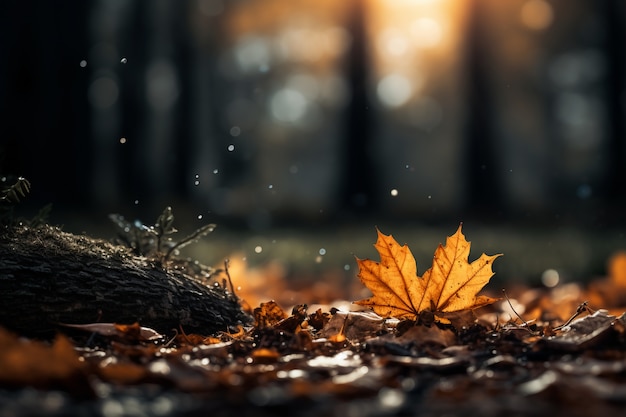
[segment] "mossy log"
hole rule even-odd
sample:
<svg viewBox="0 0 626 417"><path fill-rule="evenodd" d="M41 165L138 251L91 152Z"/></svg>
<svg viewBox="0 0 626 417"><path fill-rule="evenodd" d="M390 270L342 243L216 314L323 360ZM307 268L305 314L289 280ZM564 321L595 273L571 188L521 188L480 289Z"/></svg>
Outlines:
<svg viewBox="0 0 626 417"><path fill-rule="evenodd" d="M2 229L0 233L0 326L27 336L47 338L52 336L61 329L60 323L78 324L99 322L132 323L136 322L166 334L182 327L186 333L210 334L226 330L231 326L248 321L249 317L242 311L235 296L221 285L209 286L202 284L191 272L178 268L169 268L167 263L133 255L127 248L85 236L67 233L48 225L35 228L22 226Z"/></svg>

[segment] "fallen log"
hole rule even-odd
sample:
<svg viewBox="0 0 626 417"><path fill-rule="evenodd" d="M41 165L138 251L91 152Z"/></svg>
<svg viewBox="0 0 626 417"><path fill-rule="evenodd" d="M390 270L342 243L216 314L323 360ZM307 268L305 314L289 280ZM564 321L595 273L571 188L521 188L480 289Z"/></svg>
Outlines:
<svg viewBox="0 0 626 417"><path fill-rule="evenodd" d="M60 323L90 323L97 322L132 323L136 322L166 334L182 327L185 332L207 335L226 330L231 326L249 321L249 316L242 311L235 295L224 285L205 285L188 269L178 265L175 269L171 263L133 255L128 248L85 236L66 233L55 227L45 225L34 228L25 226L5 227L0 230L0 326L26 336L44 338L49 338L61 329Z"/></svg>

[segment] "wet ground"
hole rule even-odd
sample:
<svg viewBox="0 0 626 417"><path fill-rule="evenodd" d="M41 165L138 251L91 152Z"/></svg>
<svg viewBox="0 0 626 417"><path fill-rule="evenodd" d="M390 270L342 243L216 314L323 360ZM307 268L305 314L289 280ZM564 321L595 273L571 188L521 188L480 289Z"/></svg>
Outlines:
<svg viewBox="0 0 626 417"><path fill-rule="evenodd" d="M187 247L183 254L207 264L220 265L225 258L241 257L251 267L277 262L284 266L287 276L296 282L330 272L348 286L357 274L355 258L377 257L373 245L376 240L376 227L386 234L392 234L400 244L407 243L417 262L419 272L430 267L434 248L457 230L458 222L448 221L435 224L382 221L371 219L319 225L302 222L289 227L277 226L260 231L247 229L244 224L235 222L225 224L218 222L214 232L197 243ZM463 232L472 245L470 259L478 258L482 252L489 254L505 254L494 266L495 275L491 284L520 283L541 286L547 270L553 279L557 271L559 283L584 282L605 274L607 259L618 250L626 250L626 226L596 228L585 226L553 224L495 224L469 220L463 223ZM92 236L108 239L115 237L115 229L108 220L92 216L81 217L57 215L56 224L62 223L66 231L77 233L86 232ZM199 221L189 214L179 214L175 220L181 236L191 233L194 229L212 221L207 215ZM150 219L142 219L145 223L150 224Z"/></svg>
<svg viewBox="0 0 626 417"><path fill-rule="evenodd" d="M337 353L347 365L343 368L329 367L313 359L285 351L278 359L247 351L229 367L219 368L217 373L205 367L224 359L221 351L199 356L189 367L176 367L178 355L167 359L158 355L150 359L144 383L122 387L94 379L95 401L78 400L62 390L0 389L0 416L63 415L137 416L152 415L175 416L202 415L277 415L297 413L302 416L479 415L609 415L624 405L623 370L623 330L611 335L615 340L597 357L584 358L589 346L578 343L562 355L535 343L537 336L515 326L507 331L482 329L477 339L463 333L445 356L428 345L413 353L414 341L404 346L396 340L353 344L347 351L343 345ZM374 222L333 227L281 227L259 232L223 225L201 241L188 247L184 254L207 264L220 265L226 257L232 261L232 275L243 284L260 278L257 289L262 298L290 288L294 303L313 303L322 295L309 290L324 281L326 289L363 287L358 283L355 257L377 257L373 245L376 239ZM481 225L464 222L463 232L473 244L470 261L482 254L505 253L494 265L496 275L486 288L497 292L504 287L512 291L516 283L542 284L542 278L558 276L559 284L574 281L591 281L596 275L603 275L605 262L614 251L626 248L624 234L618 229L589 231L560 227L524 227ZM435 247L456 231L457 223L438 226L395 224L379 225L382 231L409 245L422 272L430 266ZM116 230L106 223L92 223L81 219L63 223L67 232L86 232L95 237L112 238ZM311 375L335 381L331 396L314 380L300 378L302 368ZM115 351L114 346L105 345L106 349L82 352L96 362ZM194 379L200 369L211 377L217 389L207 389L206 380ZM127 349L121 358L133 365L136 361L136 351ZM183 224L178 227L183 237L201 225ZM237 383L237 377L257 381L249 387ZM595 369L600 365L604 367L598 375L584 370ZM162 373L164 362L172 368L167 375ZM599 340L592 338L596 343L592 348L604 347ZM279 382L266 384L267 375ZM319 357L335 357L330 350ZM129 374L119 373L118 378L130 378ZM458 350L458 346L468 346L472 349ZM240 389L231 392L233 383Z"/></svg>

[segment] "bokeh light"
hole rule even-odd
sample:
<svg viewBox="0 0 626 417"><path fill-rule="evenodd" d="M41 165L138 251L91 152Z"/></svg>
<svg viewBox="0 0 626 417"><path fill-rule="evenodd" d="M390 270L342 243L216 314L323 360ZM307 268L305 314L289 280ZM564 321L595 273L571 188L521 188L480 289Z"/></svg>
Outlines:
<svg viewBox="0 0 626 417"><path fill-rule="evenodd" d="M373 41L373 75L376 80L376 95L382 107L392 111L405 107L417 99L424 93L436 88L436 84L442 82L441 76L450 70L450 64L454 62L460 42L466 6L457 2L446 0L414 0L394 1L370 0L368 4L368 32ZM438 122L426 123L433 127ZM447 68L444 72L440 73L440 68ZM439 106L439 112L444 110Z"/></svg>
<svg viewBox="0 0 626 417"><path fill-rule="evenodd" d="M377 86L378 97L385 106L390 107L398 107L408 102L414 91L414 81L405 76L398 74L390 74L380 80Z"/></svg>
<svg viewBox="0 0 626 417"><path fill-rule="evenodd" d="M90 104L97 109L105 109L111 107L117 102L119 95L119 88L117 80L110 76L102 76L91 82L88 91L88 96Z"/></svg>
<svg viewBox="0 0 626 417"><path fill-rule="evenodd" d="M540 30L544 30L550 26L554 18L554 13L551 5L546 0L528 0L523 5L520 12L520 19L523 24L530 29L539 31Z"/></svg>

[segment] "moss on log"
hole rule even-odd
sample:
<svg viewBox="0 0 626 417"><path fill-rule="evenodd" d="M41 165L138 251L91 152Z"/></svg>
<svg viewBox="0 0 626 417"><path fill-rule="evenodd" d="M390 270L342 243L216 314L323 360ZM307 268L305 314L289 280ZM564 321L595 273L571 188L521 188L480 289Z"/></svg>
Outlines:
<svg viewBox="0 0 626 417"><path fill-rule="evenodd" d="M66 233L55 227L47 225L35 228L23 226L3 228L0 232L0 325L25 336L48 338L59 330L59 323L83 323L104 322L127 323L139 322L143 326L151 327L160 332L167 333L182 326L185 332L211 334L249 320L248 316L242 311L235 296L220 285L208 286L201 283L191 271L179 268L175 269L156 260L132 255L127 248L85 236Z"/></svg>

